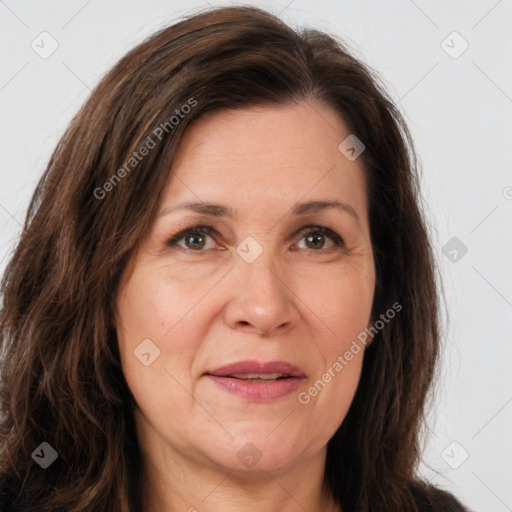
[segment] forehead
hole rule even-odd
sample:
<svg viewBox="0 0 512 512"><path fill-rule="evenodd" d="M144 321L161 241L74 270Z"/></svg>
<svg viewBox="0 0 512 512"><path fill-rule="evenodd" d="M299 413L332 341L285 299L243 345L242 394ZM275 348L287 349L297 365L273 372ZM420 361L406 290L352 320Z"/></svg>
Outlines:
<svg viewBox="0 0 512 512"><path fill-rule="evenodd" d="M174 160L170 176L163 197L163 203L170 204L186 201L203 201L229 205L235 213L249 208L252 213L263 212L273 208L291 207L299 201L314 200L337 200L351 205L362 218L366 219L366 192L362 159L350 161L338 149L339 145L351 132L338 114L328 106L318 102L305 101L297 104L248 108L215 112L202 117L190 126L182 139Z"/></svg>

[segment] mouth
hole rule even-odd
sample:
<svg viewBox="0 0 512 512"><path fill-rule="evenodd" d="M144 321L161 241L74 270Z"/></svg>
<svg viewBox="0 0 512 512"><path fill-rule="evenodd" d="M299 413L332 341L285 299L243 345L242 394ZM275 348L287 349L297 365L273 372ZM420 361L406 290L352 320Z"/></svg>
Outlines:
<svg viewBox="0 0 512 512"><path fill-rule="evenodd" d="M255 361L242 361L231 363L215 369L206 371L206 374L223 377L230 377L244 379L254 379L275 380L281 378L288 378L305 377L304 372L296 366L284 361L261 362Z"/></svg>
<svg viewBox="0 0 512 512"><path fill-rule="evenodd" d="M238 379L243 380L249 382L258 382L274 380L280 380L285 379L292 378L292 376L287 374L275 373L269 374L234 374L225 376L225 377Z"/></svg>
<svg viewBox="0 0 512 512"><path fill-rule="evenodd" d="M204 374L225 390L249 401L268 402L282 397L291 393L299 387L306 377L303 371L299 368L286 362L278 361L266 363L251 361L236 362L216 369L208 371Z"/></svg>

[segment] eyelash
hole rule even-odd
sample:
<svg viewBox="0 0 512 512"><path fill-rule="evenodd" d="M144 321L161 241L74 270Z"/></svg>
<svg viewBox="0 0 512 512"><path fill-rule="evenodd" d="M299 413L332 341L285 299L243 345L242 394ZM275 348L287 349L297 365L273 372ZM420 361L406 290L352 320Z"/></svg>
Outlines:
<svg viewBox="0 0 512 512"><path fill-rule="evenodd" d="M336 247L329 249L317 249L319 250L310 249L309 252L316 252L320 253L329 251L338 248L340 249L345 248L345 244L342 238L336 233L330 229L322 226L306 226L300 230L298 234L303 238L308 234L321 234L331 239L334 243ZM179 241L189 235L201 235L205 234L213 238L219 233L210 225L197 225L181 231L170 239L166 244L170 246L177 246ZM195 251L191 249L179 246L180 248L190 252L204 252L204 250L199 250Z"/></svg>

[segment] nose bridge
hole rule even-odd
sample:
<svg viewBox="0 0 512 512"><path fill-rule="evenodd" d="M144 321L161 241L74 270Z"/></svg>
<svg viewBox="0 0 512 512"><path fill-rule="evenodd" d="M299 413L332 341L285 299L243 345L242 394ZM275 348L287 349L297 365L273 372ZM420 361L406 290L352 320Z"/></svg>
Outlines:
<svg viewBox="0 0 512 512"><path fill-rule="evenodd" d="M257 242L254 237L249 237L237 247L238 257L235 264L236 270L236 291L229 309L228 321L232 326L249 324L260 332L269 332L282 325L294 323L298 313L294 313L294 308L290 290L286 282L286 277L283 273L284 266L278 261L278 255L272 244L270 236Z"/></svg>
<svg viewBox="0 0 512 512"><path fill-rule="evenodd" d="M283 287L282 279L279 275L281 265L277 264L276 258L277 258L276 252L273 247L271 237L265 237L265 240L261 237L258 242L253 236L248 236L237 248L237 253L239 257L238 266L242 279L246 284L262 290L277 292L277 288Z"/></svg>

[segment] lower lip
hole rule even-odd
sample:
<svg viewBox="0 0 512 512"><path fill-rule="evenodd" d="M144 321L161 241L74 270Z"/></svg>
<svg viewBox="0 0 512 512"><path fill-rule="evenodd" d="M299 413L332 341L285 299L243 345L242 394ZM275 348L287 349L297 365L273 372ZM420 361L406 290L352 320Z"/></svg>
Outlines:
<svg viewBox="0 0 512 512"><path fill-rule="evenodd" d="M228 391L249 400L255 401L266 402L272 401L296 391L302 383L304 379L303 377L293 377L277 380L272 380L257 382L251 382L240 379L229 377L223 377L211 375L206 375L211 379Z"/></svg>

